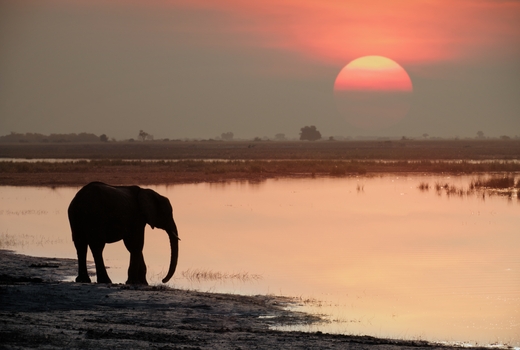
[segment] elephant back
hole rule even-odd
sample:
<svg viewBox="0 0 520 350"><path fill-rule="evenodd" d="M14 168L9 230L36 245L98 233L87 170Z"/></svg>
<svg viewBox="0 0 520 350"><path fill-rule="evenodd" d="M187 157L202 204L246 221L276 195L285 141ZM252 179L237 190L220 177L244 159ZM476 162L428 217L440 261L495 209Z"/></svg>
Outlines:
<svg viewBox="0 0 520 350"><path fill-rule="evenodd" d="M92 182L80 189L71 202L68 209L69 220L72 232L73 238L80 236L89 238L102 236L106 242L114 242L121 239L126 235L144 230L145 222L144 216L140 212L136 194L138 191L132 187L138 186L122 187L117 187L98 182Z"/></svg>

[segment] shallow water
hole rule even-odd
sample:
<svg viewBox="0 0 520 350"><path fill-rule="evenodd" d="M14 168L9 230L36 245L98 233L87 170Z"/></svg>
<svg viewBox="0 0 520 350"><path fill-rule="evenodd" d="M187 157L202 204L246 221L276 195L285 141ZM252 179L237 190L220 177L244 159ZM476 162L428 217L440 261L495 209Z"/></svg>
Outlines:
<svg viewBox="0 0 520 350"><path fill-rule="evenodd" d="M177 287L219 292L286 295L301 298L301 305L297 309L326 315L331 322L302 328L306 330L436 341L520 345L520 204L516 197L470 195L450 196L433 190L419 191L418 184L426 182L432 186L437 182L467 188L472 176L452 177L430 176L387 176L378 177L270 180L262 183L198 184L150 187L170 198L181 238L179 264L171 285ZM0 187L0 247L36 256L75 257L66 212L68 205L78 188L62 188ZM168 268L169 248L167 236L163 231L147 227L145 249L149 283L160 283ZM113 282L125 282L129 255L120 241L106 247L104 255ZM213 273L216 279L197 280L182 277L187 271Z"/></svg>

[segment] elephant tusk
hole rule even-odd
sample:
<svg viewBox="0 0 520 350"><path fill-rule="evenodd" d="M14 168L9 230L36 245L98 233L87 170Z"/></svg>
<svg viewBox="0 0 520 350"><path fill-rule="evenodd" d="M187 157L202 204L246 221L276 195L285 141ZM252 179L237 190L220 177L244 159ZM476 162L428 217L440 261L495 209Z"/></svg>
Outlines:
<svg viewBox="0 0 520 350"><path fill-rule="evenodd" d="M162 281L163 283L167 283L171 278L174 274L176 269L178 258L178 250L179 246L178 241L179 239L176 230L174 231L169 231L168 233L170 244L171 249L170 266L168 272L166 276ZM176 237L177 241L173 238Z"/></svg>

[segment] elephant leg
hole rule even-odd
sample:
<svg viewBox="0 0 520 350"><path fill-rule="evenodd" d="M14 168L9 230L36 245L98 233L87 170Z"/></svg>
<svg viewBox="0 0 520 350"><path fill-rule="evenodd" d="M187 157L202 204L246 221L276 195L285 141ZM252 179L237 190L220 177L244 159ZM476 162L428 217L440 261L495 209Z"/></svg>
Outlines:
<svg viewBox="0 0 520 350"><path fill-rule="evenodd" d="M148 285L146 278L146 272L147 270L142 251L144 242L135 246L128 247L134 243L130 244L125 241L125 245L130 252L130 262L128 272L128 279L125 284L135 284Z"/></svg>
<svg viewBox="0 0 520 350"><path fill-rule="evenodd" d="M78 260L78 275L75 282L86 283L91 283L91 280L88 274L86 262L87 251L88 245L84 242L79 242L75 239L74 244L76 248Z"/></svg>
<svg viewBox="0 0 520 350"><path fill-rule="evenodd" d="M101 243L97 244L89 244L95 262L97 278L97 283L112 283L107 273L102 254L104 249L105 243Z"/></svg>
<svg viewBox="0 0 520 350"><path fill-rule="evenodd" d="M128 279L125 284L135 284L148 285L146 278L146 270L147 272L146 266L142 252L136 253L131 253L130 259L130 263L128 271Z"/></svg>

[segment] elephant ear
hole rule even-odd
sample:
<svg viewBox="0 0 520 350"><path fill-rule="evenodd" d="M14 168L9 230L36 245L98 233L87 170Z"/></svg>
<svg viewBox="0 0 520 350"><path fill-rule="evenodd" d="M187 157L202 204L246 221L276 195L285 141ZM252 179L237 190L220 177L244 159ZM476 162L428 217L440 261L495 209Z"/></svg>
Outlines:
<svg viewBox="0 0 520 350"><path fill-rule="evenodd" d="M158 204L160 195L154 191L149 189L140 189L138 196L138 200L141 211L144 216L146 221L152 228L152 229L158 226L159 219L158 210Z"/></svg>

